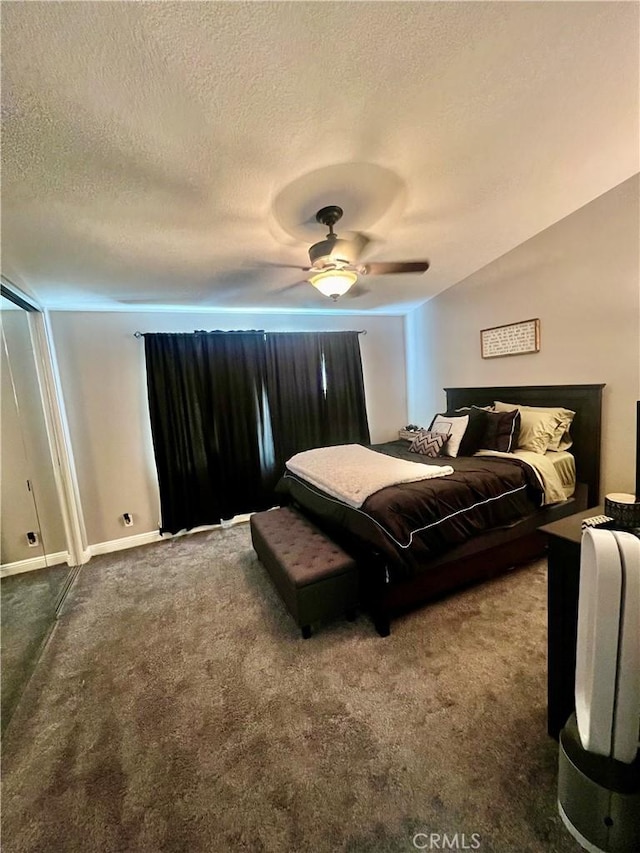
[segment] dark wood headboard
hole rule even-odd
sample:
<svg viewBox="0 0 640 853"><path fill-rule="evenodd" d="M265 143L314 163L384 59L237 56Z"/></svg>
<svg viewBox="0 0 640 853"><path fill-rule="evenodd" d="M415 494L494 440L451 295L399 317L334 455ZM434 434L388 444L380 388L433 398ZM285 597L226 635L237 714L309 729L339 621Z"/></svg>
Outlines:
<svg viewBox="0 0 640 853"><path fill-rule="evenodd" d="M448 411L470 405L484 406L491 405L496 400L511 403L535 406L561 406L577 412L570 430L574 445L569 450L575 456L577 480L588 485L588 507L597 506L600 502L601 419L601 412L603 384L582 384L580 385L485 387L477 388L445 388Z"/></svg>

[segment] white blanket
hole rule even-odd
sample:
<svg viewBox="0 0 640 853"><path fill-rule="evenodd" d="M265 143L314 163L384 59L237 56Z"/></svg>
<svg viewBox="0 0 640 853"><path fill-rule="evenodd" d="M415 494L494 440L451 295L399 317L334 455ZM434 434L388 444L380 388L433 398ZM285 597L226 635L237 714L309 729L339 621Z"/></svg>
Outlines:
<svg viewBox="0 0 640 853"><path fill-rule="evenodd" d="M313 449L296 454L285 464L289 470L331 495L338 498L354 508L359 508L369 495L387 486L444 476L453 473L451 465L439 466L407 461L386 455L355 444Z"/></svg>

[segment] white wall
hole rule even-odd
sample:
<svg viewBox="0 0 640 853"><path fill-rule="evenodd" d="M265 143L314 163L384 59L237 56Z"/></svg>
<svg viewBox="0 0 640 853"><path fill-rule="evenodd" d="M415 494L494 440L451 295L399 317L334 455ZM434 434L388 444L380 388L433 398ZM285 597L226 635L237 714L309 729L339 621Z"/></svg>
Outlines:
<svg viewBox="0 0 640 853"><path fill-rule="evenodd" d="M89 545L158 530L159 501L148 414L143 340L134 338L134 331L182 332L197 329L264 329L270 331L297 331L367 329L367 334L360 337L369 421L373 443L397 438L397 429L407 422L404 323L403 317L326 315L272 315L138 312L124 313L54 312L50 315L69 424ZM120 520L123 512L134 514L135 527L125 528Z"/></svg>
<svg viewBox="0 0 640 853"><path fill-rule="evenodd" d="M635 427L635 402L640 396L640 336L639 179L635 176L541 233L422 306L406 319L409 420L423 425L444 403L443 387L542 384L605 383L603 409L603 494L613 491L634 491ZM480 329L537 317L541 321L541 350L535 354L485 360L480 357Z"/></svg>

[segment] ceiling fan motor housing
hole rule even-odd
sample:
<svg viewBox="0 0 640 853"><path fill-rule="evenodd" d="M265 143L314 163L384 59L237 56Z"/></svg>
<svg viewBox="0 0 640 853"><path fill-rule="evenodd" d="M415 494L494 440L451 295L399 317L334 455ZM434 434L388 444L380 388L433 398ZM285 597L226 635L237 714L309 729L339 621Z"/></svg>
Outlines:
<svg viewBox="0 0 640 853"><path fill-rule="evenodd" d="M309 255L311 266L315 268L321 268L327 265L340 264L350 264L354 248L352 244L347 240L343 240L334 235L311 246L309 250Z"/></svg>
<svg viewBox="0 0 640 853"><path fill-rule="evenodd" d="M321 208L316 215L316 220L330 229L324 240L312 245L309 250L311 269L319 271L340 270L348 269L361 274L385 275L403 273L421 274L429 268L429 261L377 262L370 264L358 265L358 258L369 242L369 238L364 233L354 232L346 239L341 239L335 233L332 226L343 217L343 209L336 205Z"/></svg>
<svg viewBox="0 0 640 853"><path fill-rule="evenodd" d="M354 248L349 241L339 239L333 231L333 226L343 217L343 209L336 205L331 205L322 208L316 214L316 221L329 227L330 231L325 240L319 242L311 246L309 250L309 255L311 266L316 269L321 269L327 266L351 264Z"/></svg>

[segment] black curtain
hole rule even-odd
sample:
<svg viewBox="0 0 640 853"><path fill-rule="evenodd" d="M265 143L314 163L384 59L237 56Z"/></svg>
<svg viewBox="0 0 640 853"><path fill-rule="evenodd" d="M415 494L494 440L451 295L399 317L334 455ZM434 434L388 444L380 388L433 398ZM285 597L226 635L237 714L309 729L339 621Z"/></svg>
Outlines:
<svg viewBox="0 0 640 853"><path fill-rule="evenodd" d="M323 384L322 352L320 335L312 333L267 333L266 338L267 360L267 390L273 439L275 482L284 472L284 464L294 453L325 445L326 423Z"/></svg>
<svg viewBox="0 0 640 853"><path fill-rule="evenodd" d="M271 505L263 473L264 434L266 429L263 391L266 373L264 334L260 332L212 333L191 334L145 334L148 395L153 441L160 488L162 523L161 531L174 533L200 525L217 523L222 519Z"/></svg>
<svg viewBox="0 0 640 853"><path fill-rule="evenodd" d="M189 334L145 334L148 396L153 440L160 490L163 532L177 532L271 506L277 501L273 492L289 458L297 452L331 444L369 442L360 350L357 332L331 333L200 332Z"/></svg>
<svg viewBox="0 0 640 853"><path fill-rule="evenodd" d="M320 343L323 352L326 381L325 400L325 416L326 444L353 443L369 444L370 438L366 407L364 384L358 333L353 331L334 333L320 333Z"/></svg>
<svg viewBox="0 0 640 853"><path fill-rule="evenodd" d="M267 387L271 417L275 458L275 473L279 476L283 475L286 461L295 453L316 447L347 443L370 443L358 332L322 333L267 333Z"/></svg>
<svg viewBox="0 0 640 853"><path fill-rule="evenodd" d="M216 470L215 475L219 490L220 518L224 519L272 505L266 489L264 470L264 439L267 428L264 391L266 379L266 356L263 332L213 332L196 335L208 370L203 396L207 421L213 427L207 439L209 458L215 461Z"/></svg>

